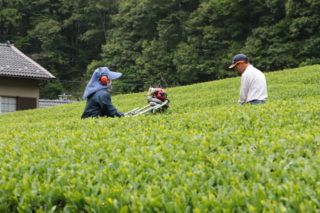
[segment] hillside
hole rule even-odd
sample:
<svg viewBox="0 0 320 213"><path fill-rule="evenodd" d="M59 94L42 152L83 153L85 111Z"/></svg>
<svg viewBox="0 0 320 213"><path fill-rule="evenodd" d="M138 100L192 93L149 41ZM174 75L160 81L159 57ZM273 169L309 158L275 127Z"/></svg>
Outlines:
<svg viewBox="0 0 320 213"><path fill-rule="evenodd" d="M320 65L266 73L269 96L268 104L257 106L237 106L240 78L233 78L181 87L167 89L171 101L169 110L164 114L124 118L79 119L86 103L82 102L56 107L16 112L0 115L0 212L51 212L65 211L70 212L204 212L210 211L223 212L320 212L320 153L319 149L320 135ZM145 105L145 93L113 96L113 103L120 111L125 112L133 108Z"/></svg>
<svg viewBox="0 0 320 213"><path fill-rule="evenodd" d="M145 90L152 84L172 85L185 85L230 77L230 72L225 68L235 54L242 52L247 54L255 65L266 70L280 70L284 68L320 64L320 0L257 0L253 1L235 0L165 0L161 1L149 0L101 0L97 2L92 0L80 0L76 1L64 0L55 1L43 0L9 0L0 0L0 44L9 41L25 54L53 73L56 79L42 86L40 92L42 99L53 99L66 91L76 99L80 97L86 80L90 78L92 72L98 67L107 65L112 70L124 73L117 88L118 93L138 92Z"/></svg>

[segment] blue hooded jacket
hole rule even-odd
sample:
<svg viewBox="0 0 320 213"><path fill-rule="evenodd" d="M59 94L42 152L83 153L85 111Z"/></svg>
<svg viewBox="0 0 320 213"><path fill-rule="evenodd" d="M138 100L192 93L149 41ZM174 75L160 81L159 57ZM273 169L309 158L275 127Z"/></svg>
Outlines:
<svg viewBox="0 0 320 213"><path fill-rule="evenodd" d="M110 71L107 67L102 67L95 70L88 84L84 93L83 98L87 98L87 103L84 111L81 118L96 117L104 116L111 117L117 116L119 117L123 116L123 113L117 111L117 109L112 105L111 100L111 96L107 90L111 88L111 85L105 85L100 82L100 78L103 76L107 76L109 80L113 80L118 78L123 74L119 73Z"/></svg>

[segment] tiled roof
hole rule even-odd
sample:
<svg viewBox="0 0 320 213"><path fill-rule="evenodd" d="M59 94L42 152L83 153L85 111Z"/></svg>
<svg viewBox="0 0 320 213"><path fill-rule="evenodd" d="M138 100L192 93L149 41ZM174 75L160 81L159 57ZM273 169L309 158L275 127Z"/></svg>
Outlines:
<svg viewBox="0 0 320 213"><path fill-rule="evenodd" d="M19 50L11 44L4 44L0 43L0 76L23 78L40 79L40 80L51 79L56 78L48 71L40 65L24 54Z"/></svg>

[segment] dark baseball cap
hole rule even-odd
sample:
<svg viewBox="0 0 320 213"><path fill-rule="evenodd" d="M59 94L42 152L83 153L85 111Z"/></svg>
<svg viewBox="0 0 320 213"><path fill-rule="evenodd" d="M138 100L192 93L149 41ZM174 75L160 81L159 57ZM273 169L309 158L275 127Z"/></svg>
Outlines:
<svg viewBox="0 0 320 213"><path fill-rule="evenodd" d="M249 62L249 61L248 57L244 54L239 54L235 55L232 59L232 64L227 68L231 69L235 67L239 61Z"/></svg>

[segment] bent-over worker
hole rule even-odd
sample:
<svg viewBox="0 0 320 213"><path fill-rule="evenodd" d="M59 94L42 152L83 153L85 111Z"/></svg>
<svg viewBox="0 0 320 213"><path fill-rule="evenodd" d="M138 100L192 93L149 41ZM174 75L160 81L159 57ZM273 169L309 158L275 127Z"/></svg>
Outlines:
<svg viewBox="0 0 320 213"><path fill-rule="evenodd" d="M116 116L119 117L123 116L123 113L119 112L113 105L111 101L111 96L109 92L112 88L111 84L112 80L119 78L123 73L114 72L110 71L107 67L100 67L95 70L88 84L87 85L82 98L87 99L86 106L82 115L81 118L98 117L104 116L108 117L112 117Z"/></svg>

